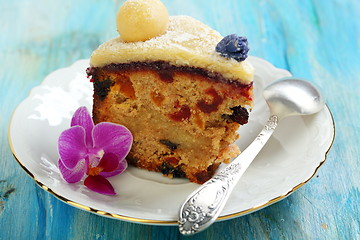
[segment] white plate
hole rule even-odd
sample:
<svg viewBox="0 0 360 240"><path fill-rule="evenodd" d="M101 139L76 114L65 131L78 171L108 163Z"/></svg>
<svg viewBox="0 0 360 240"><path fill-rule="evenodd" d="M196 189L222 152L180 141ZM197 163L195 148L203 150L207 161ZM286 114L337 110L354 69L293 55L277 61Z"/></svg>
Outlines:
<svg viewBox="0 0 360 240"><path fill-rule="evenodd" d="M76 207L104 216L133 222L162 225L177 223L178 211L185 198L199 186L184 179L169 179L160 174L130 167L122 174L109 179L117 192L118 196L106 196L90 191L80 182L76 184L69 184L62 179L57 166L58 155L57 148L57 140L60 133L69 127L70 118L75 110L80 106L86 106L91 110L92 100L92 85L84 72L88 66L89 60L81 60L66 68L60 69L47 76L40 86L35 87L28 96L14 111L9 128L9 141L14 156L25 171L44 189L63 201ZM218 220L228 219L249 213L269 205L286 197L311 179L325 160L334 138L334 123L328 107L313 116L299 117L293 117L285 120L279 125L271 139L243 176L231 196ZM249 57L256 70L254 82L255 92L255 106L250 116L250 123L240 128L241 137L238 141L240 148L244 149L257 135L266 121L269 114L267 106L261 95L264 86L274 80L291 75L287 71L276 68L269 63L259 58Z"/></svg>

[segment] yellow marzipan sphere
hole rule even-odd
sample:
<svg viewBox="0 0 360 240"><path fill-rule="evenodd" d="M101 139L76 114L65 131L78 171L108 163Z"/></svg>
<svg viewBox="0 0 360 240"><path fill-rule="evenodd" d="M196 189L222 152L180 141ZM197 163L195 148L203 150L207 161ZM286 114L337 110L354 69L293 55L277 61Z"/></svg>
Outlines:
<svg viewBox="0 0 360 240"><path fill-rule="evenodd" d="M116 19L117 25L117 29L123 41L128 42L145 41L154 37L158 36L162 34L166 31L169 21L169 17L167 9L160 0L127 0L120 8L117 14Z"/></svg>

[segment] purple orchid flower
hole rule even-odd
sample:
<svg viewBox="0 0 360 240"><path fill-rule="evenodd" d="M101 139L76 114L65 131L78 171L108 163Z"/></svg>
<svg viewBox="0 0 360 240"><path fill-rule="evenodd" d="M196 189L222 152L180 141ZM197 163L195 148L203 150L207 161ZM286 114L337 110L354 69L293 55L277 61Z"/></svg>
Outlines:
<svg viewBox="0 0 360 240"><path fill-rule="evenodd" d="M87 175L84 181L84 185L90 189L101 194L112 195L116 194L114 188L106 178L122 173L127 167L127 163L125 159L130 150L133 139L131 132L126 127L114 123L104 122L94 125L91 117L86 107L80 107L74 114L72 119L70 128L62 132L58 140L58 148L60 157L58 164L61 173L64 179L70 183L76 183L83 179L84 175Z"/></svg>

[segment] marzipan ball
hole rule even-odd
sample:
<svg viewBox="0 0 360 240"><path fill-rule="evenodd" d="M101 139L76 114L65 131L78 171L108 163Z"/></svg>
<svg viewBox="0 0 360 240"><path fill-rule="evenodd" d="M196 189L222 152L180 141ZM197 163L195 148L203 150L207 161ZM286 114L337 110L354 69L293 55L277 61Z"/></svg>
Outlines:
<svg viewBox="0 0 360 240"><path fill-rule="evenodd" d="M117 29L123 41L128 42L145 41L154 37L161 35L166 31L169 21L169 17L167 9L160 0L127 0L120 8L118 12L116 17L117 25Z"/></svg>

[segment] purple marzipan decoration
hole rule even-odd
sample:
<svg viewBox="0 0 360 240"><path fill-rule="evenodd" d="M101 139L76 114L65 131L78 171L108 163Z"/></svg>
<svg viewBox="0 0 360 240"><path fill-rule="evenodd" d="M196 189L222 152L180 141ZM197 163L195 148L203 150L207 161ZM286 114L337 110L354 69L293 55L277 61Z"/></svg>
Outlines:
<svg viewBox="0 0 360 240"><path fill-rule="evenodd" d="M238 36L235 34L230 34L232 35L228 35L221 40L217 45L215 49L220 55L226 58L230 58L234 59L239 62L244 61L248 56L249 47L248 46L248 41L246 37L242 36Z"/></svg>
<svg viewBox="0 0 360 240"><path fill-rule="evenodd" d="M60 157L58 163L59 169L64 179L69 183L75 183L81 181L86 174L87 176L83 183L90 189L101 194L112 195L116 195L115 191L111 184L106 178L122 173L127 167L127 163L125 159L131 148L133 138L131 132L125 127L121 125L107 122L103 122L95 125L86 107L80 107L74 114L71 123L71 127L60 134L58 141L58 149Z"/></svg>

